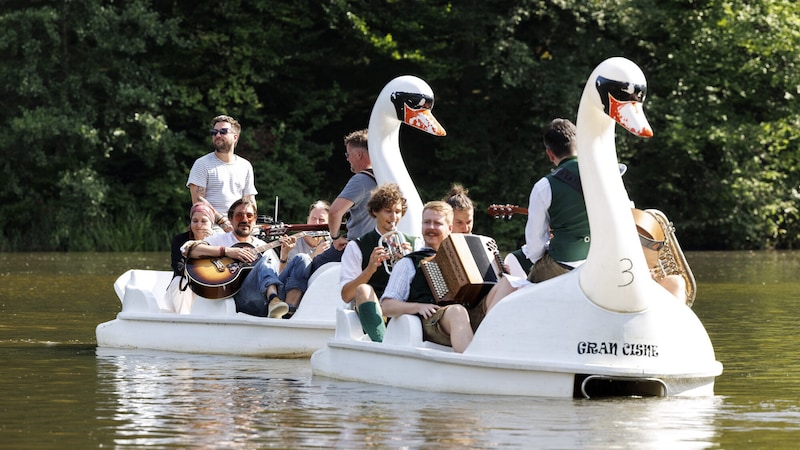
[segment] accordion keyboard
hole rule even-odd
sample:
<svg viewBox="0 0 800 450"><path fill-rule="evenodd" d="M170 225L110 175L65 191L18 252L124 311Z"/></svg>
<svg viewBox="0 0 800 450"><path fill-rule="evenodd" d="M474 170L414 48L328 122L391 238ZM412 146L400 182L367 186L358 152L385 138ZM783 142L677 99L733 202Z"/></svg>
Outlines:
<svg viewBox="0 0 800 450"><path fill-rule="evenodd" d="M443 298L449 291L447 284L439 266L434 262L429 261L424 263L427 270L427 274L430 282L429 285L431 287L436 300Z"/></svg>

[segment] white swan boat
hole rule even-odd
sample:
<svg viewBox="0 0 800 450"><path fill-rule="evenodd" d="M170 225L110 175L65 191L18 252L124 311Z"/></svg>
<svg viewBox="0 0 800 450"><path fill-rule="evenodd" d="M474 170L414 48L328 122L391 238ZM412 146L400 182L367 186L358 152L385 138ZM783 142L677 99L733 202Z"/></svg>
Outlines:
<svg viewBox="0 0 800 450"><path fill-rule="evenodd" d="M322 346L334 333L335 310L342 301L329 295L332 289L338 289L338 263L330 263L322 267L312 275L306 295L292 318L288 320L258 317L236 312L233 298L214 300L197 297L189 314L177 314L167 307L166 290L173 276L172 271L130 270L121 275L113 285L122 305L122 309L114 320L99 324L96 329L97 347L148 349L179 352L270 357L306 357Z"/></svg>
<svg viewBox="0 0 800 450"><path fill-rule="evenodd" d="M620 177L614 139L615 123L642 137L653 135L641 108L647 83L639 67L625 58L610 58L599 65L590 76L583 93L577 118L579 163L593 240L586 262L577 269L559 277L521 289L506 297L487 315L463 354L454 353L451 348L423 341L419 318L407 315L390 320L383 343L373 343L363 333L355 312L338 308L335 337L311 356L313 375L430 391L481 394L560 397L635 396L712 396L715 378L723 371L704 328L689 306L676 300L651 278L639 241L630 208L630 202Z"/></svg>
<svg viewBox="0 0 800 450"><path fill-rule="evenodd" d="M99 324L96 329L97 347L146 349L194 353L239 355L269 357L308 357L334 336L337 311L344 306L339 294L339 263L328 263L316 271L309 280L308 288L295 314L288 320L256 317L236 312L233 298L214 300L197 297L188 315L171 312L165 300L166 289L173 276L172 271L130 270L116 280L114 287L123 307L114 320ZM377 183L393 182L410 187L403 190L409 203L409 212L397 228L409 235L420 236L422 203L400 156L398 139L400 125L404 123L434 135L444 136L445 132L430 112L433 100L432 91L423 81L415 77L405 76L393 80L378 97L371 117L369 145Z"/></svg>

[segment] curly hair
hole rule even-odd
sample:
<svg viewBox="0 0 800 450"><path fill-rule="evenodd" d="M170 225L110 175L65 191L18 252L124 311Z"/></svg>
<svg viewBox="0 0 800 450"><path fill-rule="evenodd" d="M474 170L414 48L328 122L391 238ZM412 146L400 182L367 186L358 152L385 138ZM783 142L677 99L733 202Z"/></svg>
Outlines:
<svg viewBox="0 0 800 450"><path fill-rule="evenodd" d="M367 203L367 207L371 216L376 218L376 213L386 208L390 208L399 203L402 205L402 214L405 215L408 207L406 198L403 195L398 185L394 183L388 183L379 186L372 190L370 198Z"/></svg>

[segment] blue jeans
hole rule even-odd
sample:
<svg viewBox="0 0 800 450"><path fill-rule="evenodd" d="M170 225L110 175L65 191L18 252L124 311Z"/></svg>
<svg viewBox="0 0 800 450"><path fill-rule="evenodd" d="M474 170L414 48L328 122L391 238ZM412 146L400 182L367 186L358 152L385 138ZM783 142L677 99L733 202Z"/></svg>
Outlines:
<svg viewBox="0 0 800 450"><path fill-rule="evenodd" d="M328 249L323 252L313 259L312 263L312 267L310 273L312 274L320 267L325 264L329 262L339 262L341 261L344 250L338 251L332 244Z"/></svg>
<svg viewBox="0 0 800 450"><path fill-rule="evenodd" d="M267 317L267 299L266 294L268 286L273 285L277 285L278 292L280 292L282 285L277 273L268 265L269 258L262 257L246 276L239 291L234 297L237 312L242 312L251 315L263 317Z"/></svg>
<svg viewBox="0 0 800 450"><path fill-rule="evenodd" d="M311 257L307 254L299 253L292 258L279 276L282 286L279 290L278 294L281 299L286 299L286 293L293 289L297 289L304 293L307 289L308 283L311 273Z"/></svg>

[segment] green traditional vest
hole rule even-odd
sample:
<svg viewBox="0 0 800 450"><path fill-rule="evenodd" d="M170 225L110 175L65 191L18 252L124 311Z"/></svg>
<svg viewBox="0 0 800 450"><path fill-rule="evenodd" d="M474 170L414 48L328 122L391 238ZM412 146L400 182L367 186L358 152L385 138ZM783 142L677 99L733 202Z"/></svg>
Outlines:
<svg viewBox="0 0 800 450"><path fill-rule="evenodd" d="M420 263L425 258L435 255L436 252L433 249L428 248L411 253L405 257L410 258L414 264L416 271L415 275L411 283L408 302L425 303L435 303L432 292L428 284L425 276L422 270Z"/></svg>
<svg viewBox="0 0 800 450"><path fill-rule="evenodd" d="M584 200L581 188L577 159L573 157L561 162L556 170L546 176L550 184L552 193L551 205L549 209L550 225L553 236L549 245L549 254L557 261L577 261L586 259L589 250L590 238L589 224Z"/></svg>
<svg viewBox="0 0 800 450"><path fill-rule="evenodd" d="M376 247L381 236L375 228L373 230L362 236L356 240L362 254L362 270L367 268L372 251ZM368 281L368 283L374 290L379 299L383 293L389 280L389 274L381 267L376 271ZM413 242L405 233L404 236L408 242Z"/></svg>

